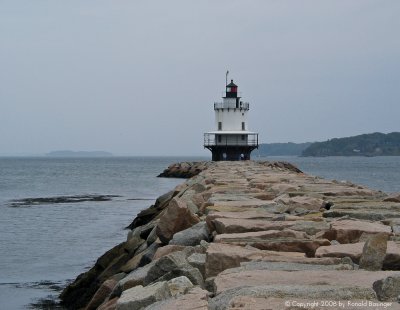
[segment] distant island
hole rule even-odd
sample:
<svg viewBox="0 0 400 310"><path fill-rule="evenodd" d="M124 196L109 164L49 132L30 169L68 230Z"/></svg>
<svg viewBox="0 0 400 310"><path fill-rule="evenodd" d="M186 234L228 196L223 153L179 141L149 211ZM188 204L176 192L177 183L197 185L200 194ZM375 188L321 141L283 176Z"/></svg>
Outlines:
<svg viewBox="0 0 400 310"><path fill-rule="evenodd" d="M312 143L311 142L303 143L295 143L289 142L287 143L265 143L259 144L259 146L258 151L261 156L300 156L305 149L309 147Z"/></svg>
<svg viewBox="0 0 400 310"><path fill-rule="evenodd" d="M64 150L61 150L57 151L53 151L46 154L46 156L51 157L109 157L113 156L113 154L108 152L102 151L76 151Z"/></svg>
<svg viewBox="0 0 400 310"><path fill-rule="evenodd" d="M312 156L316 157L333 156L400 156L400 132L394 132L386 134L380 133L363 134L351 137L337 138L322 142L317 142L313 143L304 150L302 152L302 156Z"/></svg>

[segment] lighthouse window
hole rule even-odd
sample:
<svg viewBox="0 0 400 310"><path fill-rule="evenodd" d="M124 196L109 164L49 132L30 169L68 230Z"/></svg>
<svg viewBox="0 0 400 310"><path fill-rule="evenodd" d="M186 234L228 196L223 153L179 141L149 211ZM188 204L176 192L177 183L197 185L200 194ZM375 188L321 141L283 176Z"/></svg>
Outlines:
<svg viewBox="0 0 400 310"><path fill-rule="evenodd" d="M245 122L242 122L242 130L245 130Z"/></svg>
<svg viewBox="0 0 400 310"><path fill-rule="evenodd" d="M241 140L245 140L245 135L241 135Z"/></svg>
<svg viewBox="0 0 400 310"><path fill-rule="evenodd" d="M222 136L220 135L218 135L218 142L221 143L222 141Z"/></svg>
<svg viewBox="0 0 400 310"><path fill-rule="evenodd" d="M222 130L222 122L218 122L218 130Z"/></svg>

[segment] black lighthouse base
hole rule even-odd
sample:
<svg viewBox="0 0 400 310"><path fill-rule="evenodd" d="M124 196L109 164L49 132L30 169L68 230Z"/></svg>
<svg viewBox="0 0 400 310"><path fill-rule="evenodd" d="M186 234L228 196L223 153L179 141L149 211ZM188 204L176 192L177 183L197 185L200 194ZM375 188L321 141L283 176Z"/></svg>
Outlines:
<svg viewBox="0 0 400 310"><path fill-rule="evenodd" d="M208 146L205 148L208 148L212 153L212 161L233 161L246 160L250 160L250 155L251 151L258 147L254 146Z"/></svg>

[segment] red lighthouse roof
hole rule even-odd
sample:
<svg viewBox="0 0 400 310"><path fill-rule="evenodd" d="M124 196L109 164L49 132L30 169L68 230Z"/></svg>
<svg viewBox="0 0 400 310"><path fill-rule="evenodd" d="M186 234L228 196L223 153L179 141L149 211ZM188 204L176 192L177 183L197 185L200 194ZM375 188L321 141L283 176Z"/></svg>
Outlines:
<svg viewBox="0 0 400 310"><path fill-rule="evenodd" d="M226 87L226 97L229 98L237 98L237 90L238 86L232 82L234 81L232 79L231 81Z"/></svg>

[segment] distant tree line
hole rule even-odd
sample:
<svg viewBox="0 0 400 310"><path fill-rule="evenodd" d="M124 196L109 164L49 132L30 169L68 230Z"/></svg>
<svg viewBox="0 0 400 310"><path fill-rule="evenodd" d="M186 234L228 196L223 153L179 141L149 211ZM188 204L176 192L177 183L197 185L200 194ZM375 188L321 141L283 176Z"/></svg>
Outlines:
<svg viewBox="0 0 400 310"><path fill-rule="evenodd" d="M387 134L380 133L364 134L352 137L340 138L336 138L323 142L315 142L302 151L302 156L314 156L318 157L329 156L400 156L400 131Z"/></svg>
<svg viewBox="0 0 400 310"><path fill-rule="evenodd" d="M312 144L313 143L306 142L308 143L294 143L290 142L288 143L268 143L260 144L259 146L258 153L262 156L300 156L304 150Z"/></svg>

